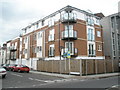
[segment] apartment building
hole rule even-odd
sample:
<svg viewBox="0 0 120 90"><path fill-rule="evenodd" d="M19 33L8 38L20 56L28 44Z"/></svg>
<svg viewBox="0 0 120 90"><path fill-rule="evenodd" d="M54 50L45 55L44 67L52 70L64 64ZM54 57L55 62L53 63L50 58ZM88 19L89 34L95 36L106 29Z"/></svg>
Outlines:
<svg viewBox="0 0 120 90"><path fill-rule="evenodd" d="M103 33L104 47L104 53L106 57L106 58L115 59L119 60L120 58L120 17L119 13L115 13L117 14L113 14L103 18L101 21L101 23L103 27Z"/></svg>
<svg viewBox="0 0 120 90"><path fill-rule="evenodd" d="M2 64L6 62L6 44L3 44L0 48L0 64Z"/></svg>
<svg viewBox="0 0 120 90"><path fill-rule="evenodd" d="M37 64L37 60L42 60L40 59L47 60L62 60L66 58L66 54L70 53L70 57L73 59L104 59L103 48L103 33L102 28L100 24L100 18L96 16L89 12L87 12L71 6L67 6L63 8L41 19L22 29L23 33L22 39L21 40L22 44L20 44L21 50L21 58L23 63L26 64L32 68L36 69Z"/></svg>
<svg viewBox="0 0 120 90"><path fill-rule="evenodd" d="M19 64L20 64L19 56L20 50L19 51L20 45L20 38L18 37L12 40L8 41L7 40L6 46L7 44L6 55L6 61L7 59L6 63L11 64L16 64L14 63Z"/></svg>

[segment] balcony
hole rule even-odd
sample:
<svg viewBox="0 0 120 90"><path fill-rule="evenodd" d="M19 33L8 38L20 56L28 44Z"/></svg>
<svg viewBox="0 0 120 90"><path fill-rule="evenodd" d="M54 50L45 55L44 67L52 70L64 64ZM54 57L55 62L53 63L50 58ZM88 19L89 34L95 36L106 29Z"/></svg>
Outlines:
<svg viewBox="0 0 120 90"><path fill-rule="evenodd" d="M70 51L71 58L72 57L74 57L78 56L78 49L76 48L72 48ZM68 48L63 48L65 49L62 49L61 55L64 57L65 57L68 51Z"/></svg>
<svg viewBox="0 0 120 90"><path fill-rule="evenodd" d="M96 55L96 51L94 50L90 50L89 48L88 52L88 56L91 57L95 57Z"/></svg>
<svg viewBox="0 0 120 90"><path fill-rule="evenodd" d="M68 34L68 30L64 30L62 33L62 40L69 40L67 39L76 40L77 38L77 31L71 30L70 29Z"/></svg>
<svg viewBox="0 0 120 90"><path fill-rule="evenodd" d="M14 47L16 46L11 46L10 49L11 52L14 52L18 50Z"/></svg>
<svg viewBox="0 0 120 90"><path fill-rule="evenodd" d="M68 13L70 14L66 13L62 15L61 20L62 23L69 23L67 22L72 23L76 23L77 21L77 15L74 13Z"/></svg>
<svg viewBox="0 0 120 90"><path fill-rule="evenodd" d="M16 52L11 52L10 55L10 59L12 60L16 60Z"/></svg>

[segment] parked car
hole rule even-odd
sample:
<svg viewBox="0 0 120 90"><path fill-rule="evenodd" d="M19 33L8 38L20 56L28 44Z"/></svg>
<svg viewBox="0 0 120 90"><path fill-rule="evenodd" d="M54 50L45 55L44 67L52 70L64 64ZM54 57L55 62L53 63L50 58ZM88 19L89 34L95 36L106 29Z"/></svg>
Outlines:
<svg viewBox="0 0 120 90"><path fill-rule="evenodd" d="M10 71L14 71L12 70L18 65L16 64L10 64L8 67L9 72Z"/></svg>
<svg viewBox="0 0 120 90"><path fill-rule="evenodd" d="M2 67L0 67L0 77L5 78L6 74L7 74L6 70Z"/></svg>
<svg viewBox="0 0 120 90"><path fill-rule="evenodd" d="M4 64L2 67L8 71L9 69L8 68L10 64Z"/></svg>
<svg viewBox="0 0 120 90"><path fill-rule="evenodd" d="M16 65L18 66L14 67L13 71L24 72L25 72L29 73L30 69L28 66L24 65Z"/></svg>
<svg viewBox="0 0 120 90"><path fill-rule="evenodd" d="M3 66L5 64L1 64L0 66Z"/></svg>

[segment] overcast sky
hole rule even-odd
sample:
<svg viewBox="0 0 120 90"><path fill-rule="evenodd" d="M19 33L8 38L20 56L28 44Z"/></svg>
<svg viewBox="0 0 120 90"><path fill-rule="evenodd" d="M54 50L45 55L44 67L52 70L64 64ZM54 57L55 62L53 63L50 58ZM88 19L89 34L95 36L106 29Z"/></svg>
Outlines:
<svg viewBox="0 0 120 90"><path fill-rule="evenodd" d="M118 12L118 1L120 1L120 0L0 0L0 44L1 44L16 37L21 33L21 29L25 27L31 23L36 21L40 19L45 16L50 14L68 5L70 5L77 8L84 10L89 10L93 12L93 13L97 13L101 12L106 16L113 14Z"/></svg>

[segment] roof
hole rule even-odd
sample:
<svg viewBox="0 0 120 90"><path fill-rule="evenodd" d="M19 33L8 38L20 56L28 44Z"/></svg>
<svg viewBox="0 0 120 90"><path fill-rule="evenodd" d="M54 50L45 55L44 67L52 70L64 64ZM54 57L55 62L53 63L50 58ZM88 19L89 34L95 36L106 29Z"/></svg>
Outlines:
<svg viewBox="0 0 120 90"><path fill-rule="evenodd" d="M62 12L63 11L71 9L76 11L84 13L88 15L93 16L99 19L101 18L93 14L83 10L79 9L75 7L73 7L69 5L65 6L67 7L64 7L57 11L39 20L35 22L30 25L29 25L26 27L21 30L23 30L31 26L32 25L37 24L37 23L49 18L55 16L57 14Z"/></svg>

